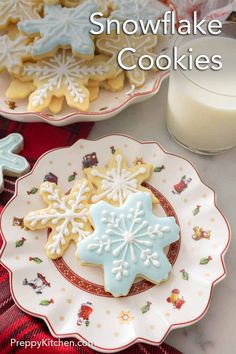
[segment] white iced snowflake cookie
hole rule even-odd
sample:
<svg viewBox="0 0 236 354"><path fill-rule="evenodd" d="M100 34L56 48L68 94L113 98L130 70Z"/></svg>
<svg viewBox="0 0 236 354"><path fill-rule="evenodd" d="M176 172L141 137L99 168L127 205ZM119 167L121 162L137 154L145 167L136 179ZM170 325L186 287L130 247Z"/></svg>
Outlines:
<svg viewBox="0 0 236 354"><path fill-rule="evenodd" d="M86 86L89 80L90 79L102 81L111 75L110 67L106 64L108 60L104 55L98 55L93 60L87 61L74 56L70 50L61 50L53 57L45 59L35 63L30 62L24 63L21 79L24 81L33 81L36 88L29 98L28 110L39 112L50 106L53 97L65 97L68 105L81 111L88 111L90 100L90 93Z"/></svg>
<svg viewBox="0 0 236 354"><path fill-rule="evenodd" d="M117 149L111 157L107 168L100 168L98 167L88 168L84 170L85 173L90 182L97 188L91 198L92 203L95 203L101 200L107 201L109 203L115 205L122 205L130 194L136 193L140 191L145 191L152 195L154 204L158 202L157 198L146 188L141 185L141 184L150 177L153 167L151 164L139 164L128 167L126 160L122 153Z"/></svg>
<svg viewBox="0 0 236 354"><path fill-rule="evenodd" d="M155 25L156 20L161 17L164 13L166 9L159 1L147 0L112 0L114 10L112 11L110 16L123 22L127 20L131 20L136 21L138 25L141 19L145 25L148 21L153 23ZM140 34L143 31L139 25L138 28Z"/></svg>
<svg viewBox="0 0 236 354"><path fill-rule="evenodd" d="M9 101L11 101L15 102L15 101L28 98L28 97L31 93L35 91L36 87L34 85L32 81L25 82L13 76L6 92L6 96ZM64 97L60 97L60 98L54 96L52 99L48 108L51 113L54 114L60 113L62 109L64 101ZM91 97L91 92L90 95Z"/></svg>
<svg viewBox="0 0 236 354"><path fill-rule="evenodd" d="M133 85L136 87L141 87L145 84L147 77L147 72L141 69L138 63L139 58L145 55L148 55L156 59L156 56L153 51L157 45L158 41L157 37L153 35L128 35L122 32L119 36L105 36L99 39L96 44L98 48L99 52L103 53L111 57L110 62L117 74L118 75L123 72L125 73L131 85ZM118 56L122 49L126 48L131 48L135 49L135 53L128 51L122 54L121 61L123 66L129 68L135 65L137 66L134 69L126 71L121 68L118 64ZM143 61L144 66L147 65Z"/></svg>
<svg viewBox="0 0 236 354"><path fill-rule="evenodd" d="M31 58L31 47L29 44L29 40L26 36L22 35L17 36L16 38L12 39L7 35L2 35L4 36L0 36L0 73L6 68L10 73L19 74L22 68L23 61Z"/></svg>
<svg viewBox="0 0 236 354"><path fill-rule="evenodd" d="M95 264L103 267L104 271L104 289L116 297L127 295L137 276L141 277L157 284L167 279L172 267L167 258L163 250L167 246L179 239L179 228L176 223L175 218L171 217L156 217L152 212L152 200L150 195L144 192L140 192L135 194L130 195L122 207L114 207L104 202L100 202L91 206L90 213L94 228L94 232L89 237L82 241L78 245L76 253L82 264Z"/></svg>
<svg viewBox="0 0 236 354"><path fill-rule="evenodd" d="M97 11L101 12L105 15L107 15L108 11L109 7L110 9L111 1L109 0L89 0L92 1L97 5ZM75 7L83 3L89 1L87 0L61 0L62 4L67 7ZM53 0L56 1L58 0Z"/></svg>
<svg viewBox="0 0 236 354"><path fill-rule="evenodd" d="M7 28L8 24L12 22L13 23L22 22L31 19L40 19L39 12L42 8L43 2L40 0L0 0L0 29L4 29Z"/></svg>
<svg viewBox="0 0 236 354"><path fill-rule="evenodd" d="M50 228L51 230L48 240L45 247L48 258L55 259L62 256L72 240L77 244L91 233L91 227L87 215L89 207L88 202L91 191L88 181L83 179L76 182L69 195L65 195L61 192L56 184L47 182L43 183L40 188L40 193L45 202L48 206L47 208L29 213L24 219L24 225L31 230L37 230Z"/></svg>

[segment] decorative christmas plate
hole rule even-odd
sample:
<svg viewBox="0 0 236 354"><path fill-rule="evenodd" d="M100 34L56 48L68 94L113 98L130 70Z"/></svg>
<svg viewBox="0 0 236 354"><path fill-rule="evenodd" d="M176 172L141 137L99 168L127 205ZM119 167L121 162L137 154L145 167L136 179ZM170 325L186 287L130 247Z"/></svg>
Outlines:
<svg viewBox="0 0 236 354"><path fill-rule="evenodd" d="M127 83L122 91L115 93L100 89L99 98L90 104L90 108L88 112L82 112L76 111L64 104L61 114L53 115L48 111L37 113L27 111L28 99L24 99L14 102L8 101L5 94L10 82L10 76L6 72L0 73L0 114L4 117L17 121L26 122L38 122L43 121L56 126L62 126L78 122L87 121L98 121L108 119L113 117L132 104L141 102L150 98L158 92L164 79L169 76L169 71L156 71L149 74L149 76L144 86L136 89ZM159 38L158 45L156 49L156 54L170 54L174 39L169 36L163 36ZM176 11L172 6L160 5L166 8L166 10L170 9Z"/></svg>
<svg viewBox="0 0 236 354"><path fill-rule="evenodd" d="M53 336L62 338L71 337L83 340L96 350L109 353L123 349L138 341L156 345L160 344L172 329L190 325L202 318L208 309L214 285L224 278L225 274L224 256L230 241L230 231L228 223L217 207L215 193L201 181L199 175L191 163L177 155L166 153L157 143L151 142L141 143L129 137L114 135L95 141L79 140L73 147L53 150L45 154L40 158L31 172L17 181L15 195L3 211L1 221L1 228L4 240L2 263L9 270L12 295L16 303L23 311L45 320ZM28 212L44 206L37 189L44 179L57 182L63 190L69 191L77 177L83 177L82 167L103 166L108 162L113 147L121 149L130 163L152 163L155 169L145 186L151 189L160 201L160 205L154 207L154 213L158 216L174 216L180 227L180 240L165 250L173 268L168 281L157 286L140 279L136 280L127 297L115 298L104 291L102 269L83 265L74 257L75 247L72 243L63 258L54 261L47 258L44 247L47 236L47 231L30 232L23 228L22 219Z"/></svg>
<svg viewBox="0 0 236 354"><path fill-rule="evenodd" d="M99 98L90 104L90 108L88 112L75 112L65 104L61 113L57 115L53 115L48 113L42 113L28 112L27 107L28 103L26 99L15 102L9 102L5 95L6 90L10 82L10 79L7 73L0 74L0 80L1 84L0 89L0 113L3 117L22 122L38 122L43 121L56 126L63 126L79 122L99 121L111 118L119 113L132 104L144 101L154 96L159 90L164 79L169 76L169 71L167 72L158 72L151 76L151 74L145 85L141 88L133 90L131 86L127 83L122 91L115 93L107 91L103 89L100 90Z"/></svg>

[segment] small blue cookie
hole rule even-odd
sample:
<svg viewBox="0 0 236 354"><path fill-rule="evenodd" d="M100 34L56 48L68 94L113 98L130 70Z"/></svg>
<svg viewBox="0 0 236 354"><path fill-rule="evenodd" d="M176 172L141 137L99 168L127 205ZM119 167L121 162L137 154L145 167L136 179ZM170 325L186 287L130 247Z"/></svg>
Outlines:
<svg viewBox="0 0 236 354"><path fill-rule="evenodd" d="M44 10L44 18L37 20L29 20L18 24L19 30L26 34L31 35L40 34L41 38L35 41L33 45L32 54L34 57L38 57L47 55L62 47L71 47L74 55L93 59L95 47L91 34L89 32L93 29L97 29L97 26L90 22L90 15L97 11L97 6L95 2L86 2L74 8L67 8L60 5L45 5ZM100 21L105 23L105 19L100 19Z"/></svg>
<svg viewBox="0 0 236 354"><path fill-rule="evenodd" d="M94 264L101 265L104 270L104 289L116 297L127 295L136 277L139 276L150 281L155 284L157 284L167 279L172 268L163 250L167 246L179 239L179 228L176 223L175 218L171 217L158 217L153 214L152 209L152 197L147 193L143 192L139 192L129 196L123 206L119 207L115 207L103 201L91 206L90 212L95 231L78 245L77 254L83 264Z"/></svg>
<svg viewBox="0 0 236 354"><path fill-rule="evenodd" d="M0 140L0 192L4 191L4 186L3 175L11 176L15 177L19 177L28 172L30 167L26 159L22 157L15 154L21 151L23 147L23 137L19 134L13 133Z"/></svg>

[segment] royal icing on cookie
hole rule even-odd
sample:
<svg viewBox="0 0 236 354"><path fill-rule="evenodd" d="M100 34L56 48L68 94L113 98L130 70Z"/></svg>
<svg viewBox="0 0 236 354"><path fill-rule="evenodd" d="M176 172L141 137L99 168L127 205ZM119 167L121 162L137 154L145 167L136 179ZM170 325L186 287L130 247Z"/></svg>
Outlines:
<svg viewBox="0 0 236 354"><path fill-rule="evenodd" d="M17 177L21 176L27 172L30 167L26 159L21 156L17 156L16 153L20 152L23 148L23 137L19 134L13 133L0 140L0 192L2 192L4 188L4 184L3 177L4 175Z"/></svg>
<svg viewBox="0 0 236 354"><path fill-rule="evenodd" d="M104 15L108 13L107 12L110 6L110 0L90 0L90 2L94 2L97 6L97 11L102 12ZM86 2L88 0L63 0L62 2L64 6L69 7L75 7L82 3Z"/></svg>
<svg viewBox="0 0 236 354"><path fill-rule="evenodd" d="M110 16L123 22L127 20L132 20L137 22L139 32L143 32L139 24L139 21L142 20L144 24L148 21L155 23L157 19L163 15L163 10L160 6L156 6L157 0L154 7L149 0L113 0L113 5L115 9L112 11Z"/></svg>
<svg viewBox="0 0 236 354"><path fill-rule="evenodd" d="M94 233L84 240L78 245L76 253L82 263L102 265L104 270L104 289L116 297L127 295L136 277L139 276L152 282L157 284L167 279L172 267L167 258L163 250L167 246L179 239L179 229L173 217L156 217L152 212L152 204L151 195L141 192L129 196L123 207L114 207L102 201L96 205L92 205L90 211L91 217L94 227Z"/></svg>
<svg viewBox="0 0 236 354"><path fill-rule="evenodd" d="M29 213L24 219L24 225L31 230L36 230L49 228L52 230L49 236L48 241L45 247L48 257L55 259L62 256L64 252L67 248L71 240L78 243L89 235L91 231L91 227L87 217L88 207L88 200L90 196L90 188L88 182L84 179L76 182L69 195L63 196L63 193L59 189L56 184L48 182L43 183L40 188L40 193L44 200L48 204L48 208Z"/></svg>
<svg viewBox="0 0 236 354"><path fill-rule="evenodd" d="M68 105L83 111L87 110L89 106L89 92L85 86L90 78L97 80L104 80L109 74L109 68L106 64L104 56L96 56L93 60L89 61L76 57L68 50L61 50L54 57L48 58L36 63L26 63L23 68L23 79L33 80L36 87L36 89L30 96L28 109L31 111L40 111L49 106L53 96L61 97L65 97Z"/></svg>
<svg viewBox="0 0 236 354"><path fill-rule="evenodd" d="M6 97L11 101L13 101L27 98L34 90L35 92L35 86L32 81L27 81L29 82L22 81L17 78L12 78L11 82L6 92ZM64 101L64 97L57 97L53 96L50 103L48 107L49 111L53 114L59 114L62 109L62 108Z"/></svg>
<svg viewBox="0 0 236 354"><path fill-rule="evenodd" d="M72 48L73 53L76 55L88 58L93 58L95 49L93 39L89 32L93 29L98 28L90 22L90 15L97 11L97 5L93 2L86 2L74 8L67 8L60 5L45 5L44 12L44 18L37 20L30 20L19 24L18 26L21 31L29 35L40 34L40 39L35 40L32 51L32 55L36 57L44 56L56 51L60 47L67 47ZM100 19L100 21L106 23L105 19Z"/></svg>
<svg viewBox="0 0 236 354"><path fill-rule="evenodd" d="M19 21L23 21L31 19L39 19L40 17L38 11L42 8L42 4L41 0L0 0L0 28L6 28L9 23L11 22L15 23Z"/></svg>
<svg viewBox="0 0 236 354"><path fill-rule="evenodd" d="M15 74L19 74L22 67L23 60L29 59L31 56L31 47L28 43L28 38L22 35L20 35L14 39L9 38L6 34L5 36L0 36L0 72L6 69L10 72Z"/></svg>
<svg viewBox="0 0 236 354"><path fill-rule="evenodd" d="M86 169L84 171L90 182L97 187L97 189L91 199L92 202L95 203L101 200L104 200L114 205L122 205L125 201L128 196L139 191L145 191L152 194L148 189L141 186L142 183L149 178L153 168L151 164L140 164L136 166L128 167L125 158L119 150L116 150L111 158L107 169L95 167ZM159 202L153 194L153 202Z"/></svg>
<svg viewBox="0 0 236 354"><path fill-rule="evenodd" d="M136 87L140 87L144 85L146 80L147 75L147 71L142 70L138 64L138 59L144 55L152 56L155 60L156 57L153 52L153 51L157 44L157 37L152 35L141 35L143 36L126 35L125 33L121 33L119 36L113 37L109 37L98 39L97 44L98 49L103 53L112 56L111 60L111 64L114 68L116 67L119 74L122 70L118 65L118 56L121 50L125 48L131 48L135 49L135 53L130 51L126 51L122 56L121 60L123 65L130 68L136 65L136 68L131 70L125 71L127 77L130 83Z"/></svg>

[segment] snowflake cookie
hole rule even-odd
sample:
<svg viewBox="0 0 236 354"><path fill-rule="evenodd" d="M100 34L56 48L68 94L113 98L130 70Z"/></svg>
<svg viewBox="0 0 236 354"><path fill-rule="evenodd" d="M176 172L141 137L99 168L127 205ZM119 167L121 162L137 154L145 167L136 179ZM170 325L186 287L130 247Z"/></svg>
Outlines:
<svg viewBox="0 0 236 354"><path fill-rule="evenodd" d="M153 51L157 44L158 40L156 36L152 35L143 35L139 36L131 35L127 35L124 33L122 33L116 37L112 36L107 36L103 38L98 39L97 46L100 52L111 56L110 64L117 70L118 75L124 70L118 66L117 58L121 50L125 48L132 48L136 50L136 52L126 51L122 56L122 64L127 67L132 67L136 65L134 69L126 71L125 72L130 84L136 87L140 87L144 85L147 77L147 71L142 70L138 64L138 59L144 55L152 56L155 60L156 56Z"/></svg>
<svg viewBox="0 0 236 354"><path fill-rule="evenodd" d="M115 8L111 13L111 18L119 19L122 23L127 20L131 20L136 21L138 25L141 19L144 23L144 24L151 21L155 25L156 20L162 16L164 12L163 9L165 8L162 6L160 6L160 3L156 1L154 3L149 0L113 0L113 7ZM143 31L139 25L138 28L140 34Z"/></svg>
<svg viewBox="0 0 236 354"><path fill-rule="evenodd" d="M97 6L95 2L88 1L90 2L85 2L74 8L69 8L63 7L59 4L53 5L45 5L44 10L44 18L37 20L30 20L18 25L19 29L24 33L31 36L40 35L40 38L35 40L32 51L32 55L35 57L40 57L51 54L59 48L72 48L73 54L89 59L93 58L95 49L94 43L94 39L90 33L90 30L98 28L90 22L90 18L91 14L97 11ZM105 19L100 19L100 21L105 23Z"/></svg>
<svg viewBox="0 0 236 354"><path fill-rule="evenodd" d="M108 13L108 9L110 8L110 0L89 0L92 1L97 5L97 11L101 12L105 15L109 14ZM82 3L86 2L88 0L63 0L62 3L64 6L69 7L75 7L81 4Z"/></svg>
<svg viewBox="0 0 236 354"><path fill-rule="evenodd" d="M163 250L167 246L175 242L179 239L179 228L176 223L175 218L171 217L157 217L152 212L152 202L150 194L142 192L130 195L125 203L122 207L115 207L110 205L103 201L91 206L90 213L94 228L94 232L87 238L78 245L76 254L79 258L82 264L96 264L102 266L104 270L104 289L116 297L127 295L136 277L141 277L157 284L167 279L172 268Z"/></svg>
<svg viewBox="0 0 236 354"><path fill-rule="evenodd" d="M21 79L24 81L33 81L36 88L29 98L29 102L28 111L41 111L45 108L49 107L53 97L65 97L68 105L73 108L83 111L87 111L89 107L90 95L89 91L86 87L86 85L90 79L101 81L107 78L110 74L109 67L106 63L107 59L105 56L101 55L96 56L93 60L87 61L74 56L70 50L61 50L53 57L45 59L35 63L28 62L24 65Z"/></svg>
<svg viewBox="0 0 236 354"><path fill-rule="evenodd" d="M26 159L21 156L15 155L23 149L23 136L17 133L13 133L0 140L0 192L4 191L4 186L3 175L15 177L19 177L25 174L30 168L30 167Z"/></svg>
<svg viewBox="0 0 236 354"><path fill-rule="evenodd" d="M8 35L0 36L0 72L6 69L10 72L15 74L19 74L22 67L23 61L31 58L31 46L27 44L29 44L29 40L26 36L20 35L15 38L16 39L11 39Z"/></svg>
<svg viewBox="0 0 236 354"><path fill-rule="evenodd" d="M110 159L107 169L95 167L84 169L85 174L89 180L97 189L91 198L91 202L95 203L101 200L107 201L108 203L121 206L129 195L140 191L144 191L152 194L153 202L156 203L158 202L157 198L146 188L142 187L141 184L150 177L153 167L151 164L140 164L136 166L128 167L126 159L118 149L117 149Z"/></svg>
<svg viewBox="0 0 236 354"><path fill-rule="evenodd" d="M48 241L45 247L46 248L47 256L52 259L55 259L63 256L65 250L67 249L70 242L72 240L78 244L83 239L87 237L91 232L91 227L87 215L89 206L88 205L88 200L90 196L90 187L88 181L83 179L76 182L69 195L63 195L55 183L46 182L41 185L40 189L40 193L45 202L48 204L48 208L32 212L29 213L24 219L24 225L31 230L37 230L49 228L52 230L49 236Z"/></svg>
<svg viewBox="0 0 236 354"><path fill-rule="evenodd" d="M11 22L16 23L20 21L22 22L26 20L33 19L40 19L39 13L38 13L41 9L43 4L41 0L0 0L0 29L4 29L7 28L8 24Z"/></svg>
<svg viewBox="0 0 236 354"><path fill-rule="evenodd" d="M32 81L25 82L17 78L14 77L13 76L6 92L6 96L9 101L14 101L27 98L31 93L35 91L35 87ZM64 97L52 97L52 99L48 108L51 113L54 114L60 113L61 110L64 102ZM91 92L90 95L91 97Z"/></svg>

